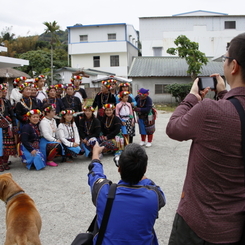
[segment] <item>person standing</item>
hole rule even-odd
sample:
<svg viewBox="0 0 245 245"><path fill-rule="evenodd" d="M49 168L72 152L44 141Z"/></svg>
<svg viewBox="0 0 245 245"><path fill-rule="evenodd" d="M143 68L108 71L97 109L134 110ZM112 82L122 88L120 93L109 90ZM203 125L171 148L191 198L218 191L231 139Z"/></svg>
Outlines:
<svg viewBox="0 0 245 245"><path fill-rule="evenodd" d="M43 104L43 100L48 97L45 90L45 82L46 80L44 75L39 75L39 76L35 78L35 82L37 86L38 90L37 89L37 94L36 98L40 100Z"/></svg>
<svg viewBox="0 0 245 245"><path fill-rule="evenodd" d="M232 245L245 243L240 240L244 231L245 211L245 182L244 165L242 149L241 122L235 106L228 100L234 97L238 99L245 109L245 33L242 33L231 40L230 45L223 59L224 63L224 73L227 81L231 88L229 92L225 89L225 83L219 74L213 74L212 77L216 77L217 83L216 89L218 100L203 99L208 92L209 88L199 91L198 84L198 77L194 82L190 92L176 109L169 120L166 130L167 135L171 138L179 141L192 140L189 157L186 176L180 201L174 221L172 230L169 241L169 245L224 244Z"/></svg>
<svg viewBox="0 0 245 245"><path fill-rule="evenodd" d="M74 96L79 98L82 105L82 107L86 106L87 100L87 95L85 89L81 88L80 87L80 86L82 82L82 76L76 75L75 75L71 78L71 82L74 86Z"/></svg>
<svg viewBox="0 0 245 245"><path fill-rule="evenodd" d="M147 89L142 88L138 91L138 95L135 97L136 103L136 107L134 107L134 111L136 111L138 117L138 121L139 129L141 136L141 140L140 145L142 146L151 147L152 145L153 135L155 131L155 116L153 113L154 111L152 110L153 106L152 100L149 96L149 90ZM146 140L146 135L147 137L147 143Z"/></svg>
<svg viewBox="0 0 245 245"><path fill-rule="evenodd" d="M21 92L20 94L20 90L19 88L22 84L23 83L24 83L27 78L23 76L16 78L13 83L14 87L11 92L10 95L10 101L12 106L15 107L16 104L21 100L22 96Z"/></svg>

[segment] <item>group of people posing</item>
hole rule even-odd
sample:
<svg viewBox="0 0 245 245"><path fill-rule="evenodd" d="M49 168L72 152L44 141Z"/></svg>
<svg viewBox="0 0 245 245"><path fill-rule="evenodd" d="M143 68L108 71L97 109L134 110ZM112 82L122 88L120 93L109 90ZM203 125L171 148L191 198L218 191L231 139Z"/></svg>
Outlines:
<svg viewBox="0 0 245 245"><path fill-rule="evenodd" d="M31 83L27 83L25 77L19 77L14 80L14 84L15 88L12 90L8 101L7 96L8 88L7 84L0 84L0 172L10 169L9 156L14 156L18 154L21 158L23 163L29 169L33 167L38 170L43 168L47 165L52 166L59 166L53 159L57 156L62 156L62 162L72 162L72 159L79 154L83 154L87 157L91 156L91 152L94 145L97 142L104 147L103 153L111 152L115 154L120 154L124 150L124 146L133 142L133 137L135 134L135 123L138 123L141 136L140 146L151 147L153 136L155 129L155 110L153 109L152 101L149 96L149 90L142 88L138 91L138 95L135 98L130 91L130 84L125 82L118 84L116 80L112 79L102 81L101 86L101 91L96 94L92 105L87 105L87 95L84 89L80 88L82 77L78 75L72 76L71 82L65 86L61 84L51 85L45 90L45 79L44 75L40 75ZM97 114L94 113L97 107Z"/></svg>

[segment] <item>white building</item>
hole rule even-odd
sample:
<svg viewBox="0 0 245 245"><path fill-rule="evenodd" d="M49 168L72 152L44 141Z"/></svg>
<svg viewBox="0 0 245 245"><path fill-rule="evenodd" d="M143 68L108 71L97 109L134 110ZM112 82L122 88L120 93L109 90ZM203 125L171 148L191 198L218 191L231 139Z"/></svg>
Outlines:
<svg viewBox="0 0 245 245"><path fill-rule="evenodd" d="M232 38L245 31L245 15L231 15L220 13L199 10L195 11L171 16L157 17L143 17L139 18L140 30L140 39L142 46L142 56L168 56L170 55L166 52L168 48L175 47L174 40L180 35L185 35L192 41L199 43L199 50L205 53L207 57L213 57L213 59L218 58L225 53L227 45Z"/></svg>
<svg viewBox="0 0 245 245"><path fill-rule="evenodd" d="M138 56L138 33L133 26L123 23L117 23L113 24L85 25L68 26L68 53L71 58L71 67L80 69L85 68L91 68L112 73L122 77L127 77L128 72L134 56Z"/></svg>

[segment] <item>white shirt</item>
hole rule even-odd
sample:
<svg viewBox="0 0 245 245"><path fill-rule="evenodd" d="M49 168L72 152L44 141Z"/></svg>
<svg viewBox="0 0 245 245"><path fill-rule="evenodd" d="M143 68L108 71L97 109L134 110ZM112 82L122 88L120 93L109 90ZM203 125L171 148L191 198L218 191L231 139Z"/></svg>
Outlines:
<svg viewBox="0 0 245 245"><path fill-rule="evenodd" d="M41 121L39 125L40 133L41 131L41 136L45 138L46 140L51 141L56 141L57 133L57 125L55 120L53 117L51 120L44 117Z"/></svg>
<svg viewBox="0 0 245 245"><path fill-rule="evenodd" d="M36 98L40 100L42 103L44 99L48 97L45 91L44 92L44 88L43 90L39 90L38 89Z"/></svg>
<svg viewBox="0 0 245 245"><path fill-rule="evenodd" d="M19 103L22 97L22 93L19 92L19 88L17 88L19 87L15 88L11 91L10 98L11 105L17 104L18 101Z"/></svg>
<svg viewBox="0 0 245 245"><path fill-rule="evenodd" d="M62 123L60 123L58 127L58 136L62 143L68 147L73 147L73 142L68 141L67 139L72 139L73 137L75 141L74 142L78 144L80 144L80 139L77 127L74 121L72 125L73 126Z"/></svg>

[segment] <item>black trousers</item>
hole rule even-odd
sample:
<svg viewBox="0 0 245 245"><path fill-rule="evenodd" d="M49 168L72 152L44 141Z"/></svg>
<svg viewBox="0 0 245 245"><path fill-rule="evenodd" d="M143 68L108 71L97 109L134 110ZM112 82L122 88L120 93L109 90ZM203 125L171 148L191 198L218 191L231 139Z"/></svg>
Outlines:
<svg viewBox="0 0 245 245"><path fill-rule="evenodd" d="M177 213L176 213L173 224L172 230L170 236L168 245L241 245L243 244L239 242L233 243L222 243L216 244L208 242L204 240L197 236L197 235L187 224L181 216Z"/></svg>

